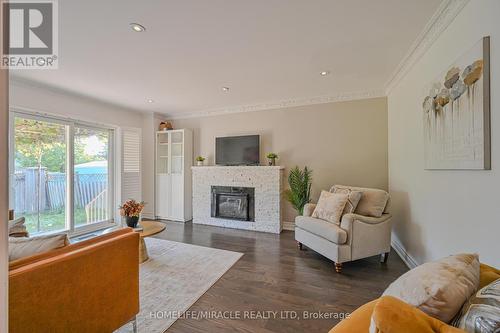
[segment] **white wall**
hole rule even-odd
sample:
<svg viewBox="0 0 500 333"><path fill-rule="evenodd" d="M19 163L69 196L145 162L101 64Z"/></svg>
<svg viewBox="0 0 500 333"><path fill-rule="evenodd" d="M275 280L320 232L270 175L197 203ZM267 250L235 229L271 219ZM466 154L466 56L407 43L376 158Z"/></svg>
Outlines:
<svg viewBox="0 0 500 333"><path fill-rule="evenodd" d="M500 268L500 141L500 0L471 0L432 46L390 92L388 98L389 144L389 185L393 199L393 212L395 216L395 239L417 263L421 263L459 252L478 252L482 261ZM459 56L470 48L483 37L491 35L491 105L492 171L424 171L422 99L428 83L445 70Z"/></svg>

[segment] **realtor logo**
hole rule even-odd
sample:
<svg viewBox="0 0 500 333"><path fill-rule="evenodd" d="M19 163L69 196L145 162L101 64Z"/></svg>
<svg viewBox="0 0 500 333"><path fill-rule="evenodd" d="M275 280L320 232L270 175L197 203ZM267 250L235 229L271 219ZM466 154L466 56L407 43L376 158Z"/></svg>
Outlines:
<svg viewBox="0 0 500 333"><path fill-rule="evenodd" d="M4 3L4 10L9 16L9 38L5 38L3 48L1 66L13 69L57 69L57 54L57 2L53 0L25 1L15 0Z"/></svg>

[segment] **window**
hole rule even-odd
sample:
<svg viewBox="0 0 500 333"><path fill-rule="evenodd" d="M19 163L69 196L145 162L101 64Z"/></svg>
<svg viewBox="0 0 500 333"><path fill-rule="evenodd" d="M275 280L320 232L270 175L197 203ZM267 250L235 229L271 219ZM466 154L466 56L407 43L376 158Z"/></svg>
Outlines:
<svg viewBox="0 0 500 333"><path fill-rule="evenodd" d="M96 228L113 220L113 143L114 131L111 129L55 119L15 113L11 126L11 145L13 153L11 157L11 206L15 211L16 217L25 216L28 230L32 234L63 231L75 232Z"/></svg>
<svg viewBox="0 0 500 333"><path fill-rule="evenodd" d="M74 131L74 215L75 226L78 226L100 222L109 220L111 215L109 197L109 159L110 130L106 130L89 127L75 126Z"/></svg>

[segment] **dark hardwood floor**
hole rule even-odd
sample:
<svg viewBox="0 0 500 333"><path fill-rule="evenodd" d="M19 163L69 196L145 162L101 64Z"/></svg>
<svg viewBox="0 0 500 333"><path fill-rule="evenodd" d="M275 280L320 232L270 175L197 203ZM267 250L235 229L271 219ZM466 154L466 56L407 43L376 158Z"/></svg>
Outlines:
<svg viewBox="0 0 500 333"><path fill-rule="evenodd" d="M381 264L378 256L344 264L342 274L337 274L331 261L307 248L303 251L299 251L296 245L293 232L286 231L278 235L199 225L188 223L167 222L167 229L154 237L175 241L244 253L240 260L191 307L189 311L234 311L242 316L247 311L262 311L254 315L264 315L263 311L278 311L277 317L248 319L178 319L167 332L203 333L222 332L302 332L326 332L337 323L340 319L304 319L303 311L327 313L349 313L361 305L378 297L390 283L407 270L401 259L392 251L386 264ZM291 316L297 314L298 319L280 319L287 313Z"/></svg>

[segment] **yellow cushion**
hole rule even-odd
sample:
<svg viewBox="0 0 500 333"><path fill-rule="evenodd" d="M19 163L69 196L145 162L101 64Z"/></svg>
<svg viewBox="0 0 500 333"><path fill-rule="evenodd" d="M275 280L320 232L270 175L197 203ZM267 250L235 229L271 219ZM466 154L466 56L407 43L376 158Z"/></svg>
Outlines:
<svg viewBox="0 0 500 333"><path fill-rule="evenodd" d="M374 326L371 332L386 333L416 332L423 333L464 333L464 331L448 325L443 322L428 315L416 308L392 296L385 296L380 298L374 309L372 317Z"/></svg>
<svg viewBox="0 0 500 333"><path fill-rule="evenodd" d="M364 332L368 333L372 313L374 308L378 301L377 299L368 303L367 303L360 307L355 311L347 318L343 320L334 327L329 333L342 333L340 332L351 333Z"/></svg>
<svg viewBox="0 0 500 333"><path fill-rule="evenodd" d="M500 270L497 269L493 267L489 266L485 264L481 264L480 267L480 284L479 289L480 289L494 281L500 278Z"/></svg>

